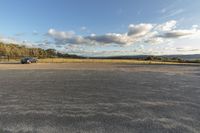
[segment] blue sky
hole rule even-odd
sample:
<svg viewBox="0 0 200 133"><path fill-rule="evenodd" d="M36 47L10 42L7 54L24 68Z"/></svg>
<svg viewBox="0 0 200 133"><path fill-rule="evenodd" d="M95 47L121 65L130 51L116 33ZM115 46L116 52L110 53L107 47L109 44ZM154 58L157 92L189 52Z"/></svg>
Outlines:
<svg viewBox="0 0 200 133"><path fill-rule="evenodd" d="M12 42L22 44L31 47L54 48L60 51L84 55L95 56L120 55L151 54L192 54L200 53L200 13L200 0L151 0L153 1L144 0L74 0L0 0L0 41L7 42Z"/></svg>

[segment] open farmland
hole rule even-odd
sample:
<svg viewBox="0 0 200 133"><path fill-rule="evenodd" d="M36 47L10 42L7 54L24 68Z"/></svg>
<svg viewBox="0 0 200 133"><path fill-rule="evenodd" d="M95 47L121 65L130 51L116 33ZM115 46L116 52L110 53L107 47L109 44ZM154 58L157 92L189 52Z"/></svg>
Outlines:
<svg viewBox="0 0 200 133"><path fill-rule="evenodd" d="M200 67L197 65L137 65L125 64L75 63L67 63L63 64L32 64L28 65L14 64L0 64L0 133L162 133L199 133L200 129Z"/></svg>

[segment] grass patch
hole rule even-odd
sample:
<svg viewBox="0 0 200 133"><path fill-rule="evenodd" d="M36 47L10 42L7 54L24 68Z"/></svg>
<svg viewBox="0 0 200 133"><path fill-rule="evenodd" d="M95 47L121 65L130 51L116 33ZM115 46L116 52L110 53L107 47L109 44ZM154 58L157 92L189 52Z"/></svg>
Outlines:
<svg viewBox="0 0 200 133"><path fill-rule="evenodd" d="M74 59L58 58L48 58L46 59L39 59L39 62L37 63L119 63L134 64L182 64L184 63L173 62L169 62L153 61L138 60L130 59Z"/></svg>
<svg viewBox="0 0 200 133"><path fill-rule="evenodd" d="M85 59L69 58L45 58L43 59L39 59L38 63L105 63L122 64L164 64L168 65L173 64L171 65L176 64L196 64L200 63L200 62L194 61L183 62L173 61L161 61L145 60L129 59ZM0 59L0 63L20 63L20 60L22 59Z"/></svg>
<svg viewBox="0 0 200 133"><path fill-rule="evenodd" d="M12 63L15 63L20 62L21 59L8 59L10 60L6 59L0 59L0 62L3 63L8 63L6 62L10 63L8 62Z"/></svg>

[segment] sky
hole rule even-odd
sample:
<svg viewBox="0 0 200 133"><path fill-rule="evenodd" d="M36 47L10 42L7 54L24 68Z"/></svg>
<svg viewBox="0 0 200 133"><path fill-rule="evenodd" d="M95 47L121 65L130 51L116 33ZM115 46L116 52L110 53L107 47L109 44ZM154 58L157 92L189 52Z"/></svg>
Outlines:
<svg viewBox="0 0 200 133"><path fill-rule="evenodd" d="M200 54L200 0L129 0L0 0L0 41L6 43L15 43L29 47L40 47L46 49L53 48L61 52L86 56L105 56L128 55L158 55L181 54Z"/></svg>

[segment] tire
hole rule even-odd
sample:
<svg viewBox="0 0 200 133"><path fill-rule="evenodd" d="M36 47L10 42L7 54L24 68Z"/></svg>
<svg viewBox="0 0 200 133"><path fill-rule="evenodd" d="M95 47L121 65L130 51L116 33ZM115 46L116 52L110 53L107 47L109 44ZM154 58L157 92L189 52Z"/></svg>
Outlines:
<svg viewBox="0 0 200 133"><path fill-rule="evenodd" d="M31 61L29 60L27 60L27 64L31 64Z"/></svg>

